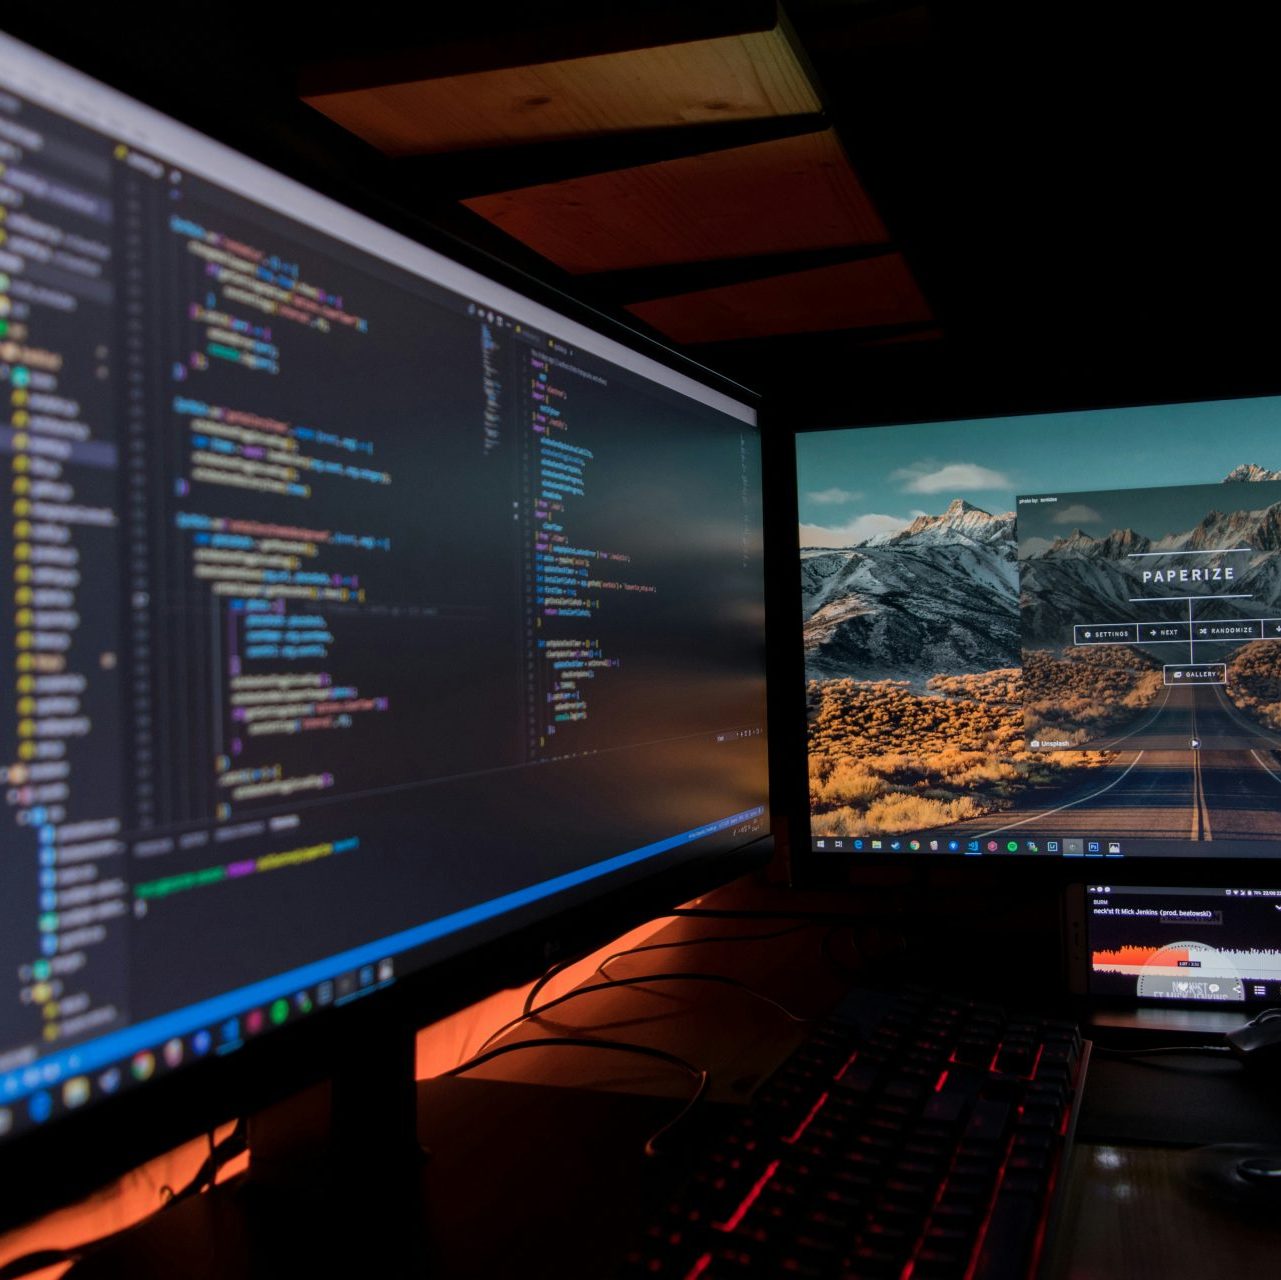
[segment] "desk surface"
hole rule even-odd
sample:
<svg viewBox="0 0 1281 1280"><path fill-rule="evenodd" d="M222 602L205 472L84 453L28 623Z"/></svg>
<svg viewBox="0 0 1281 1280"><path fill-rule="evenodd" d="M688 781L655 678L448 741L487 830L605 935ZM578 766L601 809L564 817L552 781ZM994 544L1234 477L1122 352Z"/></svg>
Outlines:
<svg viewBox="0 0 1281 1280"><path fill-rule="evenodd" d="M672 1160L645 1158L644 1140L678 1111L693 1085L689 1074L666 1062L564 1045L512 1052L463 1077L422 1082L420 1132L432 1154L413 1193L421 1207L427 1273L464 1280L510 1275L598 1280L613 1273L626 1240L680 1175ZM535 1022L513 1029L499 1044L555 1035L604 1037L657 1047L707 1067L713 1076L709 1100L687 1123L693 1134L725 1108L739 1107L800 1039L804 1029L778 1006L802 1017L822 1013L865 974L884 979L919 976L953 951L953 937L905 950L895 918L922 924L922 913L904 896L851 893L793 893L742 883L703 900L709 907L743 911L820 913L817 919L681 917L646 941L674 945L625 955L608 966L609 977L701 972L727 975L743 985L663 980L576 996ZM1164 1066L1112 1059L1092 1066L1064 1188L1062 1217L1046 1267L1049 1280L1146 1277L1174 1280L1271 1274L1280 1238L1270 1219L1243 1218L1193 1186L1183 1148L1213 1141L1281 1140L1281 1093L1225 1061L1181 1059ZM212 1233L225 1242L212 1275L265 1274L251 1240L220 1222L221 1209L198 1203L160 1217L172 1221L157 1233ZM143 1241L127 1261L76 1270L84 1276L174 1274L169 1266L151 1266ZM1029 992L1049 987L1053 978L1027 968L1011 976ZM955 966L934 974L936 981L965 985ZM861 917L853 930L836 919L844 912ZM1027 928L1043 929L1032 910Z"/></svg>

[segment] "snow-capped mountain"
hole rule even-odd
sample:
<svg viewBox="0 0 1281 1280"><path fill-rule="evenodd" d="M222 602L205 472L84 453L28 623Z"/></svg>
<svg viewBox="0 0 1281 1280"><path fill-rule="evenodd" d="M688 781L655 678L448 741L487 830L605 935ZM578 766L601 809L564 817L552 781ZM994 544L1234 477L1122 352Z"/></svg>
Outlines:
<svg viewBox="0 0 1281 1280"><path fill-rule="evenodd" d="M878 535L867 544L903 546L907 545L922 546L963 544L989 544L1007 540L1013 536L1014 512L994 516L961 498L955 498L940 516L921 515L904 529L892 535Z"/></svg>
<svg viewBox="0 0 1281 1280"><path fill-rule="evenodd" d="M1257 510L1209 511L1193 528L1153 540L1131 529L1115 529L1104 538L1097 539L1077 528L1042 548L1023 548L1024 559L1047 558L1119 559L1138 553L1205 551L1217 549L1248 548L1254 551L1263 552L1281 549L1281 502Z"/></svg>
<svg viewBox="0 0 1281 1280"><path fill-rule="evenodd" d="M958 498L939 516L921 516L899 533L876 535L848 549L807 553L802 563L807 670L815 677L899 678L922 682L933 674L978 672L1017 664L1019 657L1018 570L1015 556L1013 512L995 516Z"/></svg>
<svg viewBox="0 0 1281 1280"><path fill-rule="evenodd" d="M1066 536L1059 538L1040 550L1021 548L1024 558L1035 556L1049 557L1070 556L1111 559L1147 551L1152 544L1149 539L1129 529L1112 531L1106 538L1096 539L1077 528Z"/></svg>
<svg viewBox="0 0 1281 1280"><path fill-rule="evenodd" d="M1251 463L1237 466L1226 476L1224 482L1253 481L1266 481L1281 480L1281 471L1270 470L1255 464Z"/></svg>

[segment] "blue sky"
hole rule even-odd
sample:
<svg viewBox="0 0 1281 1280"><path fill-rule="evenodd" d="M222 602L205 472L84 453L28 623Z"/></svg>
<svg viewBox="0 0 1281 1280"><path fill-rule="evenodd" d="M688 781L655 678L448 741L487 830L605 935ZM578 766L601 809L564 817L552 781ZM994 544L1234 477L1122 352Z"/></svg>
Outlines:
<svg viewBox="0 0 1281 1280"><path fill-rule="evenodd" d="M1281 470L1281 397L1261 398L805 433L798 436L799 517L801 546L846 546L879 532L895 532L921 514L938 514L957 496L993 513L1012 511L1016 495L1217 483L1239 464L1252 463Z"/></svg>

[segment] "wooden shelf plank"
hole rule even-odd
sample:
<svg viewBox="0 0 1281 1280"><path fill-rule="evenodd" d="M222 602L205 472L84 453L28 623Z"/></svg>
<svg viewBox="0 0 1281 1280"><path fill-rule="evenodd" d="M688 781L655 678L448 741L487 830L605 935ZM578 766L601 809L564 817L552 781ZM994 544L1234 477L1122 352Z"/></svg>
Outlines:
<svg viewBox="0 0 1281 1280"><path fill-rule="evenodd" d="M886 242L886 229L848 161L834 133L828 130L464 200L467 207L563 268L575 273L609 271L666 264Z"/></svg>
<svg viewBox="0 0 1281 1280"><path fill-rule="evenodd" d="M656 47L304 97L310 105L389 155L404 156L503 145L534 140L553 140L713 121L818 112L819 100L781 28Z"/></svg>

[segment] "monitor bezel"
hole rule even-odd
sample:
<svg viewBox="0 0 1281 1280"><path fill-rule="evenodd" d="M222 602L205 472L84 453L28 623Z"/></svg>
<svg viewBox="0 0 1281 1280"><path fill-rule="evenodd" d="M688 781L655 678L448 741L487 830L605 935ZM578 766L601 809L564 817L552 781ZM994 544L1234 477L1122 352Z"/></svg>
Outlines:
<svg viewBox="0 0 1281 1280"><path fill-rule="evenodd" d="M202 1060L0 1141L0 1231L11 1228L81 1198L143 1162L234 1119L247 1116L330 1076L333 1065L355 1040L382 1044L389 1030L402 1037L499 989L522 986L563 956L586 952L726 881L764 867L774 854L774 836L769 834L713 852L698 850L677 863L606 878L600 891L547 910L497 936L403 977L340 1009L319 1010L300 1021L279 1027L225 1057ZM68 23L54 29L29 20L6 22L13 38L105 85L545 307L756 411L756 439L762 441L759 394L673 350L623 316L607 314L527 269L503 260L417 214L398 198L387 168L359 144L337 144L337 129L317 115L315 134L299 136L296 122L251 121L214 112L209 99L151 70L132 66L108 46L78 44ZM780 772L766 732L771 787ZM764 598L774 589L766 563Z"/></svg>

